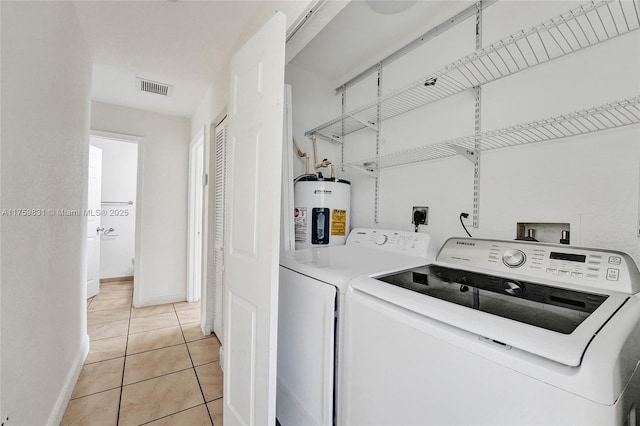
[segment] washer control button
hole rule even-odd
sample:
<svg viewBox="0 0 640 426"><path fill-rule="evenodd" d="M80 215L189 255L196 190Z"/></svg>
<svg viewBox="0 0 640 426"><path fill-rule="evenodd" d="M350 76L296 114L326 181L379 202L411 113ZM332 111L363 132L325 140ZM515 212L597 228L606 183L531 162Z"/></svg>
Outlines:
<svg viewBox="0 0 640 426"><path fill-rule="evenodd" d="M547 268L546 271L548 273L555 273L553 274L557 273L557 270L553 268Z"/></svg>
<svg viewBox="0 0 640 426"><path fill-rule="evenodd" d="M383 245L387 242L388 238L387 235L383 234L380 234L375 237L375 244L378 245Z"/></svg>
<svg viewBox="0 0 640 426"><path fill-rule="evenodd" d="M608 260L608 263L614 265L620 265L621 263L621 257L617 256L610 256Z"/></svg>
<svg viewBox="0 0 640 426"><path fill-rule="evenodd" d="M570 271L564 270L560 270L558 271L559 275L569 276L570 275Z"/></svg>
<svg viewBox="0 0 640 426"><path fill-rule="evenodd" d="M613 268L608 268L607 270L606 279L610 281L618 281L619 277L619 269Z"/></svg>
<svg viewBox="0 0 640 426"><path fill-rule="evenodd" d="M576 277L580 278L583 277L583 273L579 272L572 272L571 275L572 277Z"/></svg>
<svg viewBox="0 0 640 426"><path fill-rule="evenodd" d="M525 253L520 250L514 249L508 249L503 253L502 258L503 262L506 266L514 268L522 266L525 263L526 259Z"/></svg>

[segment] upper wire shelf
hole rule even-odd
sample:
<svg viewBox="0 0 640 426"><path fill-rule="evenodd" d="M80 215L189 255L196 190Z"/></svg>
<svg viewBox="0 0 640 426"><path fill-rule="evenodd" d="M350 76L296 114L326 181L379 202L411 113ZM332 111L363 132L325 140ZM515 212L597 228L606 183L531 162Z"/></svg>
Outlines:
<svg viewBox="0 0 640 426"><path fill-rule="evenodd" d="M587 3L531 28L513 34L450 64L441 70L386 95L370 103L342 115L306 132L305 136L318 135L341 143L343 136L367 127L377 129L377 109L379 104L381 122L436 101L549 61L594 45L640 28L640 11L636 0L606 0Z"/></svg>
<svg viewBox="0 0 640 426"><path fill-rule="evenodd" d="M475 154L474 149L476 137L481 139L481 151L496 149L580 135L640 123L640 95L635 97L607 104L554 117L481 133L477 136L472 135L414 148L362 161L342 164L338 167L346 166L367 172L375 168L375 163L381 169L422 162L462 154L472 158Z"/></svg>

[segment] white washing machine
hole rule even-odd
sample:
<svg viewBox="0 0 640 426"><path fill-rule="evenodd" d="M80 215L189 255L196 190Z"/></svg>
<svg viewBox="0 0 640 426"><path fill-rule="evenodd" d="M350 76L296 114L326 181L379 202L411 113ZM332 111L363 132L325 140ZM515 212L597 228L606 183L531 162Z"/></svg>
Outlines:
<svg viewBox="0 0 640 426"><path fill-rule="evenodd" d="M335 386L340 367L337 360L342 346L342 319L344 315L344 294L350 279L363 274L387 273L426 264L435 258L436 248L427 234L407 232L358 228L351 231L344 246L318 247L294 251L281 256L278 318L278 355L276 416L281 426L331 425L335 423L335 396L340 392Z"/></svg>
<svg viewBox="0 0 640 426"><path fill-rule="evenodd" d="M640 277L637 266L629 256L621 252L536 243L453 238L447 241L431 265L391 274L359 277L353 280L347 293L340 420L343 425L640 425Z"/></svg>

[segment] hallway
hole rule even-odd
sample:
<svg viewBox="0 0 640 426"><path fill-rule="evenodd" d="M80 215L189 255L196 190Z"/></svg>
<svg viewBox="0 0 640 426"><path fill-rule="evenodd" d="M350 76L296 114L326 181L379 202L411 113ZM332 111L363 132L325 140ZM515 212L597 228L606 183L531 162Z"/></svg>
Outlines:
<svg viewBox="0 0 640 426"><path fill-rule="evenodd" d="M222 425L222 372L219 365L219 342L214 335L202 336L200 328L200 304L183 302L139 308L131 307L133 284L130 280L116 283L103 283L99 294L87 301L87 321L91 347L61 424L68 425Z"/></svg>

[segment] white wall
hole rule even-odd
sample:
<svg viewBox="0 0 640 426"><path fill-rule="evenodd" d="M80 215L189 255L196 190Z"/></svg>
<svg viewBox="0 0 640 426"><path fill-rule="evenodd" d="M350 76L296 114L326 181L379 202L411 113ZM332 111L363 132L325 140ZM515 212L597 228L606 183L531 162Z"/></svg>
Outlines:
<svg viewBox="0 0 640 426"><path fill-rule="evenodd" d="M640 244L637 236L640 174L639 125L628 127L562 140L481 153L480 228L470 230L475 237L513 239L516 235L516 222L570 222L572 244L626 250L640 263ZM640 31L618 38L483 86L482 91L482 130L489 130L552 116L635 96L640 92ZM429 205L429 225L420 229L433 235L439 245L450 236L465 236L458 219L461 212L473 213L473 164L460 156L380 171L379 224L374 222L374 179L348 171L340 176L352 180L352 225L412 230L411 206ZM465 92L382 123L381 155L474 133L474 99L471 93ZM469 19L383 69L382 85L383 94L405 85L473 51L475 47L474 23ZM485 10L483 39L485 46L520 29L528 28L577 6L575 2L498 2ZM363 130L346 137L345 162L373 157L375 144L374 132ZM375 94L375 83L370 77L347 91L347 110L352 109L369 101ZM294 84L293 93L313 91L320 80L308 76ZM322 116L327 108L323 102L307 111L293 110L294 121L318 111ZM304 130L309 130L325 121L320 117ZM334 105L340 105L339 96L334 96ZM362 69L374 63L373 57ZM334 88L343 82L334 82Z"/></svg>
<svg viewBox="0 0 640 426"><path fill-rule="evenodd" d="M102 149L102 164L101 195L103 201L112 201L121 202L134 201L133 205L113 204L104 204L100 207L108 213L101 218L101 226L106 230L113 228L114 232L102 232L100 242L100 278L108 278L134 276L132 259L135 251L135 229L138 147L136 143L120 141L91 136L90 144Z"/></svg>
<svg viewBox="0 0 640 426"><path fill-rule="evenodd" d="M136 258L136 264L140 267L134 286L134 306L144 306L175 301L186 300L187 207L188 149L190 125L189 119L153 113L97 102L92 102L91 129L142 137L144 138L144 152L142 160L142 203L137 205L136 209L143 209L140 224L140 256Z"/></svg>
<svg viewBox="0 0 640 426"><path fill-rule="evenodd" d="M2 167L2 209L44 209L46 215L31 217L2 216L1 221L2 242L1 369L1 395L2 417L9 416L9 424L22 425L56 424L60 421L89 347L86 329L86 218L56 216L46 211L50 209L86 209L91 75L91 59L73 4L64 2L1 2L2 72Z"/></svg>
<svg viewBox="0 0 640 426"><path fill-rule="evenodd" d="M302 151L310 154L310 173L317 172L314 168L313 150L311 139L303 135L310 129L341 114L342 109L340 97L334 95L334 83L290 62L286 68L285 83L292 85L292 100L293 134L296 141ZM318 162L327 157L335 163L341 163L341 145L322 138L317 138L318 152ZM297 156L294 150L294 178L305 173L305 159ZM322 172L325 176L329 176L330 171L325 168Z"/></svg>

